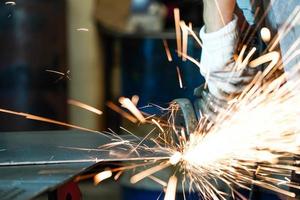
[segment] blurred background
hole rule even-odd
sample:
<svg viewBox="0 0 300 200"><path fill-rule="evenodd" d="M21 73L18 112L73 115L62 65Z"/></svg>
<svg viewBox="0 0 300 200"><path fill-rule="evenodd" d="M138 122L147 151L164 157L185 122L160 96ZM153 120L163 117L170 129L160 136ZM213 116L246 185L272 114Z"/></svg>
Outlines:
<svg viewBox="0 0 300 200"><path fill-rule="evenodd" d="M146 132L143 127L137 130L136 126L125 121L107 106L107 102L113 102L117 104L120 96L130 97L137 94L140 98L138 106L143 107L152 103L166 108L169 102L176 98L193 98L193 89L202 84L203 80L196 66L177 57L173 10L179 7L181 14L181 19L191 24L196 33L203 24L202 15L202 1L194 0L51 0L20 0L10 1L0 0L0 108L12 110L17 112L28 113L78 125L87 128L97 130L106 130L110 128L118 133L120 125L128 124L136 134L141 135ZM0 112L0 131L27 131L66 129L68 128L47 123L28 120L22 117ZM68 100L76 100L94 107L104 112L100 116L69 104ZM199 46L191 36L189 39L188 54L198 60L202 54ZM82 186L84 191L85 199L93 199L99 196L98 192L108 190L91 187L87 184ZM168 44L173 60L168 62L163 40ZM143 111L152 114L159 114L161 110L147 107ZM181 73L184 88L180 88L177 72L177 66ZM119 199L120 195L111 191L107 197L112 194L112 199ZM116 188L120 186L113 185L108 187Z"/></svg>
<svg viewBox="0 0 300 200"><path fill-rule="evenodd" d="M150 0L89 0L85 1L75 0L24 0L8 1L0 0L0 102L1 108L38 115L49 118L68 122L96 130L104 130L108 128L118 129L120 121L119 115L110 110L105 104L109 101L117 103L120 96L130 97L134 95L140 96L139 107L152 103L166 107L171 100L180 97L192 97L194 87L199 86L203 80L198 71L197 67L188 62L182 62L175 53L176 47L173 11L175 7L180 8L181 18L187 23L191 22L196 31L202 24L202 2L193 0L162 0L158 1ZM1 113L0 118L0 131L64 129L47 123L30 121L23 118ZM104 114L99 116L68 104L68 99L77 100L102 110ZM188 53L196 59L200 58L200 49L194 40L190 37ZM173 58L172 62L168 61L162 40L167 42ZM183 89L179 87L177 72L177 65L182 73ZM149 114L159 111L148 109Z"/></svg>

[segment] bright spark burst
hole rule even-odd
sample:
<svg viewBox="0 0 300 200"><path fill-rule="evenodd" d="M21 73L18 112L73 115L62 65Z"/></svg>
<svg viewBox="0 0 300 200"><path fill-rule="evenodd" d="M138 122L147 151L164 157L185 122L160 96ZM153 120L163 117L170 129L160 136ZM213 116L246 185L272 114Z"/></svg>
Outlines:
<svg viewBox="0 0 300 200"><path fill-rule="evenodd" d="M296 194L280 189L280 185L291 185L295 187L299 184L288 181L281 183L282 179L272 177L272 170L278 170L277 174L285 174L286 171L293 170L300 171L299 167L293 167L297 162L293 159L300 154L300 124L299 122L300 110L299 104L300 100L300 81L296 80L291 84L287 85L285 82L286 75L284 74L263 87L255 87L260 83L255 83L249 91L255 90L250 97L246 97L234 104L228 111L229 113L221 113L227 117L220 116L214 127L205 135L201 135L195 134L193 138L185 148L183 155L183 162L191 177L197 177L195 181L204 182L205 176L210 177L217 176L223 179L231 185L242 186L246 187L253 184L293 197ZM204 191L203 185L199 184L198 189ZM264 167L264 170L258 168L257 166ZM255 173L257 180L253 179ZM211 191L217 196L216 192Z"/></svg>
<svg viewBox="0 0 300 200"><path fill-rule="evenodd" d="M300 80L294 79L287 83L288 77L296 76L300 68L300 64L296 65L293 70L278 76L274 74L283 68L279 53L274 50L278 43L279 39L272 40L269 29L263 28L260 34L263 40L268 45L268 51L257 58L252 58L257 48L252 48L246 55L248 41L242 48L237 58L233 71L241 71L247 67L256 68L264 64L268 64L264 71L258 73L241 94L230 101L227 109L221 112L215 120L214 125L205 126L208 120L201 120L198 125L199 129L188 137L185 136L184 130L174 127L176 109L172 108L169 123L170 129L162 131L156 120L151 121L160 128L160 135L155 139L156 147L146 149L150 151L165 151L171 156L167 161L161 160L155 165L131 177L131 183L136 183L145 178L150 178L157 172L173 166L177 169L168 181L165 199L174 199L176 191L179 174L184 175L184 180L189 180L190 191L200 192L204 199L226 199L231 194L234 198L245 199L239 192L238 188L250 190L253 185L261 187L289 197L295 197L295 192L287 191L285 187L300 189L299 184L292 181L290 177L292 170L299 174L300 168L295 165L300 163L298 157L300 153L300 109L298 105L300 101ZM199 62L188 56L185 48L186 44L185 32L187 27L183 22L179 22L179 11L175 9L175 25L181 27L183 33L177 34L177 47L179 55L186 58L197 65L202 71L206 70ZM222 182L232 191L228 194L217 188L216 179ZM296 56L291 54L284 59L290 61ZM202 127L210 127L205 129Z"/></svg>

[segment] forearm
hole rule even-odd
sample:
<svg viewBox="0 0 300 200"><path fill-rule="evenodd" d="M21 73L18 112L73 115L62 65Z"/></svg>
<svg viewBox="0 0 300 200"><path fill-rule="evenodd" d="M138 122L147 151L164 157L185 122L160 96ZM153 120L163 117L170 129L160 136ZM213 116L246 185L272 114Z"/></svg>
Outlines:
<svg viewBox="0 0 300 200"><path fill-rule="evenodd" d="M233 15L235 8L236 0L204 0L204 19L206 30L207 33L214 32L220 29L230 22L233 18L234 14Z"/></svg>

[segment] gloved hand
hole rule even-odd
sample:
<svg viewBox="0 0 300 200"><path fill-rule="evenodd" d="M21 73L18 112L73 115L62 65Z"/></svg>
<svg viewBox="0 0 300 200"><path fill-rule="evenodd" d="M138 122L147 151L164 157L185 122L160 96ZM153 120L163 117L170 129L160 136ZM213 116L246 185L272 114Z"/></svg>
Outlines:
<svg viewBox="0 0 300 200"><path fill-rule="evenodd" d="M203 43L201 62L202 67L201 74L206 78L207 88L202 87L195 90L195 95L202 99L197 104L203 115L206 115L213 120L222 109L226 109L228 102L241 93L244 89L252 80L257 72L257 70L249 68L246 66L240 68L234 59L234 55L236 52L237 46L239 39L238 25L237 20L238 22L237 16L234 16L234 19L225 26L217 31L209 33L206 33L205 27L202 28L200 32L200 37Z"/></svg>

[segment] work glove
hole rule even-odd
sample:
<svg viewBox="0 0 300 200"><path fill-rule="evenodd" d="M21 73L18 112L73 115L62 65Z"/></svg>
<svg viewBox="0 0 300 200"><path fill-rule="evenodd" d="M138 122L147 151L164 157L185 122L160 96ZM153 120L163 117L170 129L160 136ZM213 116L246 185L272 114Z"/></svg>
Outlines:
<svg viewBox="0 0 300 200"><path fill-rule="evenodd" d="M236 52L239 40L238 21L236 15L231 22L218 31L210 33L205 33L205 26L201 29L200 34L203 44L201 59L201 74L206 78L206 85L200 87L195 90L195 96L199 97L196 107L200 112L211 120L214 120L219 113L225 110L232 99L238 96L253 79L258 69L253 69L246 66L237 65L234 55Z"/></svg>

